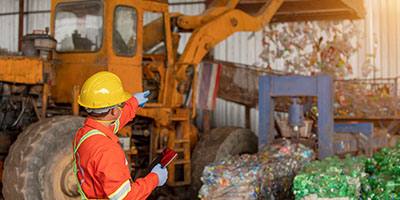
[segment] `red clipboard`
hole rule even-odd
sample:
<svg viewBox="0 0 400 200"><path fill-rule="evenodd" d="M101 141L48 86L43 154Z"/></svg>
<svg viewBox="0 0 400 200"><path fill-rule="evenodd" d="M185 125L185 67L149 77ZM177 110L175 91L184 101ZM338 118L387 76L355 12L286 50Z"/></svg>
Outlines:
<svg viewBox="0 0 400 200"><path fill-rule="evenodd" d="M168 148L167 148L161 153L162 157L160 163L163 168L167 167L172 161L176 158L177 154L176 152Z"/></svg>
<svg viewBox="0 0 400 200"><path fill-rule="evenodd" d="M162 167L165 168L177 157L177 153L174 151L168 148L165 148L162 153L157 156L149 166L146 170L145 173L140 176L142 178L144 177L151 172L151 171L157 164L161 164Z"/></svg>

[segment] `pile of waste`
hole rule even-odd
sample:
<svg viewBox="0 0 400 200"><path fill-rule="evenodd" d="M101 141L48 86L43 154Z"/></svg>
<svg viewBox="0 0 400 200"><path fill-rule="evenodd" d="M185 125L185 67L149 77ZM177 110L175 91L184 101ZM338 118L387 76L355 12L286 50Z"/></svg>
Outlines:
<svg viewBox="0 0 400 200"><path fill-rule="evenodd" d="M396 146L389 148L383 148L381 152L374 154L373 158L366 159L365 166L366 172L369 174L365 181L362 185L362 199L400 199L400 146L398 143Z"/></svg>
<svg viewBox="0 0 400 200"><path fill-rule="evenodd" d="M366 117L374 117L397 116L399 112L398 108L399 100L396 94L395 88L397 88L397 83L395 79L389 79L380 82L376 79L374 82L366 80L363 81L359 80L351 80L335 81L335 100L334 107L336 116Z"/></svg>
<svg viewBox="0 0 400 200"><path fill-rule="evenodd" d="M310 163L301 170L294 180L293 192L297 200L298 199L334 198L345 197L350 200L360 199L360 191L362 179L367 176L364 167L364 158L352 158L348 156L344 159L341 159L336 156L330 156L323 160Z"/></svg>
<svg viewBox="0 0 400 200"><path fill-rule="evenodd" d="M357 21L352 21L346 20L341 22L331 21L299 22L271 24L264 29L263 33L264 37L262 42L264 49L260 57L266 64L267 69L278 66L278 68L273 70L283 70L285 73L303 75L326 74L330 74L336 79L342 79L353 75L353 68L350 63L350 57L360 48L360 44L353 41L358 41L360 34L359 28L360 26ZM361 68L363 76L368 76L375 68L369 65L366 65Z"/></svg>
<svg viewBox="0 0 400 200"><path fill-rule="evenodd" d="M265 150L258 154L245 154L238 156L228 157L217 161L206 166L203 172L202 180L203 184L199 192L199 197L202 199L286 199L294 198L291 192L294 177L300 169L308 163L315 159L314 151L301 144L291 144L286 140L284 144L276 145Z"/></svg>
<svg viewBox="0 0 400 200"><path fill-rule="evenodd" d="M268 70L278 70L282 71L286 74L305 75L329 74L336 80L334 85L335 97L335 115L346 117L391 117L399 115L399 99L396 94L397 80L393 79L389 80L380 80L372 79L372 76L377 69L370 61L377 55L373 52L367 53L365 62L360 66L361 77L366 78L363 80L352 80L353 75L353 67L350 62L350 58L360 49L361 45L357 42L360 37L360 22L345 20L340 22L334 21L296 22L272 24L266 27L263 32L264 37L262 42L264 49L260 56L265 64L264 68Z"/></svg>
<svg viewBox="0 0 400 200"><path fill-rule="evenodd" d="M357 199L382 200L380 199L396 200L400 199L400 143L395 146L388 148L384 148L379 152L375 152L372 158L367 158L363 156L350 158L349 156L344 159L340 159L335 156L328 157L321 161L312 162L306 165L296 176L294 180L293 192L296 199L322 199L326 198L335 199L344 199L353 200Z"/></svg>

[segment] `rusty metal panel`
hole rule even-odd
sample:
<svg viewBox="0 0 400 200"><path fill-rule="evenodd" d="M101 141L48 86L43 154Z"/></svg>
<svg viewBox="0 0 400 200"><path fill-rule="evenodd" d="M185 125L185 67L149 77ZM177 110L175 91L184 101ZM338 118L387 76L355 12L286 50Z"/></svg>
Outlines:
<svg viewBox="0 0 400 200"><path fill-rule="evenodd" d="M272 18L271 22L303 21L320 20L330 20L353 19L359 19L365 17L365 10L363 6L363 0L294 0L284 0L282 5ZM238 8L252 14L256 13L259 8L266 1L260 0L241 0L239 4Z"/></svg>
<svg viewBox="0 0 400 200"><path fill-rule="evenodd" d="M0 81L28 84L35 84L43 82L43 61L39 58L15 57L0 57Z"/></svg>
<svg viewBox="0 0 400 200"><path fill-rule="evenodd" d="M222 126L236 126L245 127L246 118L245 113L245 105L252 107L258 103L258 76L270 74L280 74L277 72L266 72L250 66L221 62L216 62L222 65L221 66L220 79L218 91L218 96L216 104L216 109L213 113L213 127ZM258 127L258 113L257 109L250 109L250 124L251 130L255 133L257 133Z"/></svg>
<svg viewBox="0 0 400 200"><path fill-rule="evenodd" d="M363 0L304 0L294 1L286 0L271 21L274 22L300 21L323 20L332 20L355 19L362 19L365 15L365 10L363 6Z"/></svg>

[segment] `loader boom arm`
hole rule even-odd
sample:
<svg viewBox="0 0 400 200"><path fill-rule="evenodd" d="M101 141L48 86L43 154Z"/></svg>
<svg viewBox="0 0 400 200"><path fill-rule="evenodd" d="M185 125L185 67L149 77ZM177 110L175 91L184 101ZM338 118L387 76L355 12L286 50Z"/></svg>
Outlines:
<svg viewBox="0 0 400 200"><path fill-rule="evenodd" d="M182 15L178 17L178 27L188 30L193 30L190 38L180 58L177 63L176 78L178 81L186 80L186 68L190 66L194 66L198 64L209 51L219 43L234 33L242 31L257 31L262 29L271 19L282 4L284 0L267 0L255 16L252 16L240 10L235 8L239 1L240 0L218 0L201 14L197 16L188 16Z"/></svg>

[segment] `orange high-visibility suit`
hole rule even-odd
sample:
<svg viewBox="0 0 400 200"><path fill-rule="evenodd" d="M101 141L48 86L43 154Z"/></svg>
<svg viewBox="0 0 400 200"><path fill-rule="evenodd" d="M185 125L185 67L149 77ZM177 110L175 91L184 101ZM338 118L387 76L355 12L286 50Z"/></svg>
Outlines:
<svg viewBox="0 0 400 200"><path fill-rule="evenodd" d="M115 134L128 122L132 120L138 107L138 101L132 96L126 103L122 110L120 118L114 122L114 124L108 128L91 118L86 118L85 125L76 133L73 144L75 155L77 172L76 174L82 190L88 199L110 199L114 200L127 199L146 199L159 182L157 173L150 173L144 178L137 179L134 183L132 182L127 161L124 152L120 146L118 138Z"/></svg>

